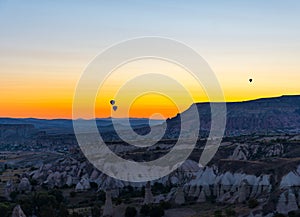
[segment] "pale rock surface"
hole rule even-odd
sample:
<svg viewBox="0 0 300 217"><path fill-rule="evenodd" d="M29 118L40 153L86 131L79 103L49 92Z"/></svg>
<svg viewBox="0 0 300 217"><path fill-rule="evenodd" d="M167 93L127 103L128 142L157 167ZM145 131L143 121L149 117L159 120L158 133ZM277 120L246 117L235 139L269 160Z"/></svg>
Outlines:
<svg viewBox="0 0 300 217"><path fill-rule="evenodd" d="M231 157L230 158L230 159L237 160L247 160L248 151L245 147L244 145L239 144L235 149Z"/></svg>
<svg viewBox="0 0 300 217"><path fill-rule="evenodd" d="M206 202L206 198L203 188L198 198L197 202L201 203Z"/></svg>
<svg viewBox="0 0 300 217"><path fill-rule="evenodd" d="M295 171L291 171L282 178L280 185L281 188L288 188L294 186L300 186L300 164L297 169Z"/></svg>
<svg viewBox="0 0 300 217"><path fill-rule="evenodd" d="M26 216L20 206L21 205L17 205L13 210L12 215L12 217L26 217Z"/></svg>
<svg viewBox="0 0 300 217"><path fill-rule="evenodd" d="M28 179L29 178L23 177L25 178L22 178L18 186L18 190L21 191L31 191L32 187Z"/></svg>
<svg viewBox="0 0 300 217"><path fill-rule="evenodd" d="M106 193L106 198L104 207L103 212L103 217L112 217L114 213L113 210L112 199L111 194L111 190L107 190Z"/></svg>
<svg viewBox="0 0 300 217"><path fill-rule="evenodd" d="M145 189L145 193L144 204L150 204L154 202L153 196L151 190L151 186L150 182L147 182Z"/></svg>
<svg viewBox="0 0 300 217"><path fill-rule="evenodd" d="M292 189L289 189L281 194L278 201L276 211L283 214L286 214L291 211L298 210L298 207L295 195Z"/></svg>
<svg viewBox="0 0 300 217"><path fill-rule="evenodd" d="M87 178L83 178L79 181L81 182L78 182L75 188L76 191L82 191L89 190L91 188L89 180Z"/></svg>
<svg viewBox="0 0 300 217"><path fill-rule="evenodd" d="M238 192L238 202L240 203L245 202L249 193L249 185L247 181L248 180L244 180L241 185Z"/></svg>
<svg viewBox="0 0 300 217"><path fill-rule="evenodd" d="M6 183L5 187L4 192L5 197L9 200L11 199L10 197L11 191L12 193L15 189L14 185L12 181L13 180L8 180Z"/></svg>
<svg viewBox="0 0 300 217"><path fill-rule="evenodd" d="M182 187L178 187L176 192L175 195L175 201L174 199L175 204L181 205L185 203L185 198L184 194L183 189Z"/></svg>

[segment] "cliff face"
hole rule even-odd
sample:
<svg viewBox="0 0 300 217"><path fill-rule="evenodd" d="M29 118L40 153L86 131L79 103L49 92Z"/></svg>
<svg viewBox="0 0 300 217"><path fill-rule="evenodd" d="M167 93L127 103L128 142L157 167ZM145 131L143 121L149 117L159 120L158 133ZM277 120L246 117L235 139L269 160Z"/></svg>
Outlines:
<svg viewBox="0 0 300 217"><path fill-rule="evenodd" d="M274 132L295 133L300 132L300 96L282 96L282 97L262 99L244 102L228 103L226 104L227 108L227 112L226 135L235 135L244 134ZM210 122L211 112L209 103L200 103L196 104L199 114L202 132L208 132L210 129ZM180 130L180 115L177 116L167 121L169 129L168 134L174 137ZM184 112L187 115L189 115L190 109ZM190 119L191 121L195 118L190 114Z"/></svg>

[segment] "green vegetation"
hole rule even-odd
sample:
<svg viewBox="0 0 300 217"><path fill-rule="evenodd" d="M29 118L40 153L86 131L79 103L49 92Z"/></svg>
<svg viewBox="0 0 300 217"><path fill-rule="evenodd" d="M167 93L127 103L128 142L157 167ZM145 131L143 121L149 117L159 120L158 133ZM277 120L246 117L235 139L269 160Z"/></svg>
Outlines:
<svg viewBox="0 0 300 217"><path fill-rule="evenodd" d="M0 212L2 217L9 217L11 214L12 206L10 204L6 203L0 203Z"/></svg>
<svg viewBox="0 0 300 217"><path fill-rule="evenodd" d="M214 212L214 217L223 217L222 212L222 210L218 210Z"/></svg>
<svg viewBox="0 0 300 217"><path fill-rule="evenodd" d="M17 192L12 192L10 195L13 201L5 203L0 203L0 210L1 216L5 217L10 216L12 211L16 204L20 204L20 205L26 216L32 215L32 213L36 213L37 216L44 217L69 217L68 211L66 205L66 201L61 191L56 189L52 189L54 190L46 191L34 192L30 194L21 194Z"/></svg>
<svg viewBox="0 0 300 217"><path fill-rule="evenodd" d="M258 206L259 203L258 202L255 198L253 198L249 200L248 202L248 206L251 210L252 209Z"/></svg>
<svg viewBox="0 0 300 217"><path fill-rule="evenodd" d="M152 217L160 217L164 216L164 209L162 207L158 206L155 206L151 208L150 211L149 216Z"/></svg>
<svg viewBox="0 0 300 217"><path fill-rule="evenodd" d="M232 208L227 208L225 211L226 216L228 217L232 217L236 216L236 214L235 210L231 209Z"/></svg>
<svg viewBox="0 0 300 217"><path fill-rule="evenodd" d="M76 192L75 191L71 191L70 193L70 197L72 197L72 198L76 196Z"/></svg>
<svg viewBox="0 0 300 217"><path fill-rule="evenodd" d="M162 206L158 205L144 205L141 207L140 214L143 216L156 217L160 217L164 216L164 208Z"/></svg>
<svg viewBox="0 0 300 217"><path fill-rule="evenodd" d="M93 217L99 217L101 212L101 207L97 206L99 205L94 205L92 208L91 212L92 216Z"/></svg>
<svg viewBox="0 0 300 217"><path fill-rule="evenodd" d="M168 185L170 186L165 186L161 183L155 182L153 186L152 187L152 193L155 195L169 193L172 187L173 186Z"/></svg>
<svg viewBox="0 0 300 217"><path fill-rule="evenodd" d="M286 216L280 213L277 213L273 216L276 217L286 217Z"/></svg>
<svg viewBox="0 0 300 217"><path fill-rule="evenodd" d="M136 208L132 207L127 207L125 211L125 217L135 217L137 215L137 211Z"/></svg>
<svg viewBox="0 0 300 217"><path fill-rule="evenodd" d="M119 197L125 201L129 201L131 199L129 198L139 197L143 197L145 192L145 191L144 187L140 189L141 188L133 188L133 187L129 185L129 186L124 187L121 191Z"/></svg>

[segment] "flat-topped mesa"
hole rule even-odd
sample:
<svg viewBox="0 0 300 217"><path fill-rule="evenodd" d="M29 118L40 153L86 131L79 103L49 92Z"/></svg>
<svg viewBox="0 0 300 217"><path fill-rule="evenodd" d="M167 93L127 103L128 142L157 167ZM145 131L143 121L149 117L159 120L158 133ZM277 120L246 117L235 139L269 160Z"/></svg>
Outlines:
<svg viewBox="0 0 300 217"><path fill-rule="evenodd" d="M225 135L232 136L244 134L282 132L288 133L291 132L295 133L300 132L300 96L281 96L283 97L278 97L239 102L230 102L226 103L227 112L226 117L226 126ZM210 132L211 122L211 112L210 103L197 103L196 105L199 113L200 123L200 132L205 135ZM167 120L168 128L168 135L170 138L174 137L175 139L180 130L180 116L185 115L190 122L197 121L195 118L191 109L187 109L187 110L173 118Z"/></svg>

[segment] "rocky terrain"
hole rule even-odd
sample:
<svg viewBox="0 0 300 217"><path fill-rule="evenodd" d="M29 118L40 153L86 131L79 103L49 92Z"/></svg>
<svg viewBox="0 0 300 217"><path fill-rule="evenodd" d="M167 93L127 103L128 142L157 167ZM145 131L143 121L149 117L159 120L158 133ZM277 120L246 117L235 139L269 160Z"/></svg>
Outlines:
<svg viewBox="0 0 300 217"><path fill-rule="evenodd" d="M234 136L254 134L268 135L277 134L295 134L300 133L300 96L286 96L271 98L261 99L243 102L227 103L227 118L225 136ZM65 151L63 145L77 147L76 139L73 130L72 120L62 119L47 120L28 118L30 119L24 119L0 118L0 150L37 150L46 149L50 150L54 148L57 151ZM197 106L201 123L200 136L204 138L207 137L210 127L210 119L211 113L209 103L199 103L192 106ZM153 125L165 124L167 129L163 139L177 139L180 132L180 118L182 114L178 114L176 117L169 119L165 122L152 120ZM97 119L97 125L101 134L105 141L112 141L116 142L121 140L114 130L112 120L108 118L106 119ZM130 119L130 126L140 135L149 133L149 119ZM195 120L189 109L183 113L191 123ZM117 121L126 129L126 121L121 119ZM76 120L80 122L85 120Z"/></svg>
<svg viewBox="0 0 300 217"><path fill-rule="evenodd" d="M209 164L204 167L199 166L198 162L207 139L207 134L210 124L210 111L207 103L196 104L201 118L201 134L195 148L187 161L179 168L167 176L149 183L129 183L111 178L102 173L86 160L79 148L73 134L57 134L52 124L65 123L58 127L70 127L68 120L38 123L42 120L25 120L29 123L19 123L18 120L4 119L0 120L0 191L0 209L8 210L9 216L27 216L47 217L46 213L52 213L51 216L99 216L103 215L124 216L126 207L131 206L135 207L140 213L146 206L163 208L166 217L171 216L193 217L200 216L238 216L242 217L263 216L271 217L286 216L299 216L300 194L300 96L284 96L279 98L263 99L239 103L227 103L227 124L225 136L218 151ZM151 147L143 148L133 146L121 141L111 129L110 121L106 120L101 124L105 129L104 133L109 148L121 157L131 160L140 161L154 160L168 153L175 143L180 129L180 114L166 121L167 131L163 139ZM148 132L149 128L144 119L141 123L135 119L134 130L141 134ZM57 202L53 202L51 209L44 211L48 205L38 203L40 193L43 197L56 198ZM189 109L184 113L189 117ZM28 201L37 201L30 205ZM51 130L47 132L46 124Z"/></svg>
<svg viewBox="0 0 300 217"><path fill-rule="evenodd" d="M163 190L152 195L148 191L146 199L155 203L163 201L176 205L184 206L188 204L209 204L232 206L236 211L236 216L272 216L276 213L281 213L286 215L292 211L297 211L300 204L300 158L296 156L300 149L300 135L273 135L271 136L249 136L229 137L225 138L218 152L210 164L203 168L198 166L197 159L201 149L201 145L181 167L168 176L152 182L151 185L155 186L161 184ZM49 162L40 162L30 168L36 168L20 174L18 182L7 180L3 195L10 200L10 192L30 192L34 189L44 188L51 189L71 189L75 192L95 192L91 190L96 186L97 192L105 191L112 189L112 198L117 198L130 186L140 191L145 187L147 183L128 183L110 178L98 171L83 157L79 150L73 153L64 154ZM147 154L154 155L158 152L167 152L168 149L149 149ZM132 155L137 155L140 149L130 150ZM238 207L254 203L241 211Z"/></svg>

